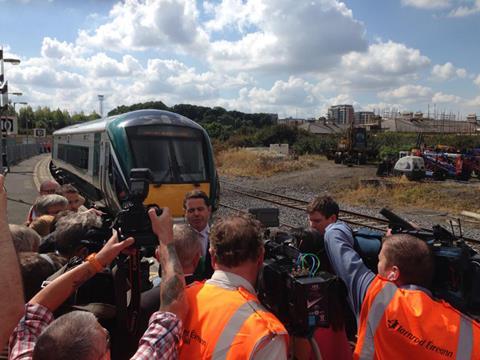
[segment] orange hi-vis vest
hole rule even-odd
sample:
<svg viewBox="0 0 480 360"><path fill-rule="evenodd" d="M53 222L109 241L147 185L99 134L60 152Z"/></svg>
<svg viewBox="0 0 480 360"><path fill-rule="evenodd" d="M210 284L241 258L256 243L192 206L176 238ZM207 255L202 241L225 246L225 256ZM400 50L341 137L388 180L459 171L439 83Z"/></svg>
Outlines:
<svg viewBox="0 0 480 360"><path fill-rule="evenodd" d="M279 320L262 306L256 296L241 287L235 290L226 289L215 285L196 282L187 287L186 294L189 305L189 312L184 323L183 342L179 351L179 359L249 359L255 352L262 341L275 336L282 336L286 343L286 349L288 344L288 334L285 328Z"/></svg>
<svg viewBox="0 0 480 360"><path fill-rule="evenodd" d="M480 325L476 322L461 313L445 302L432 299L424 291L398 288L395 284L377 276L370 285L365 296L361 309L357 343L354 355L354 359L448 359L480 359Z"/></svg>

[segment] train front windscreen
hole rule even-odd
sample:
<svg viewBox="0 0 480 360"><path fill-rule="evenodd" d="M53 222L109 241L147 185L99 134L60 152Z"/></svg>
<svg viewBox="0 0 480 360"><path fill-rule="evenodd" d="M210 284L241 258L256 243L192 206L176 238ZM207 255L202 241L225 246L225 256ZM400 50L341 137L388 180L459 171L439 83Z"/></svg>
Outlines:
<svg viewBox="0 0 480 360"><path fill-rule="evenodd" d="M203 133L199 130L191 128L167 125L152 125L128 128L127 131L134 161L134 167L139 168L149 168L153 174L155 183L199 183L208 181L208 175L206 149L206 145L203 137Z"/></svg>

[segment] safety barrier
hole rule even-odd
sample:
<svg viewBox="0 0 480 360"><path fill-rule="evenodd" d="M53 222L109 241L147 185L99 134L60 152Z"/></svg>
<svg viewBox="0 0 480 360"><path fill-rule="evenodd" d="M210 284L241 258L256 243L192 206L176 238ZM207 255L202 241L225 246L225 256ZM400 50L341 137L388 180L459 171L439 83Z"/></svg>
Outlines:
<svg viewBox="0 0 480 360"><path fill-rule="evenodd" d="M48 151L49 149L45 148L42 144L33 143L35 144L15 144L7 143L7 161L9 166L14 165L18 163L23 160Z"/></svg>

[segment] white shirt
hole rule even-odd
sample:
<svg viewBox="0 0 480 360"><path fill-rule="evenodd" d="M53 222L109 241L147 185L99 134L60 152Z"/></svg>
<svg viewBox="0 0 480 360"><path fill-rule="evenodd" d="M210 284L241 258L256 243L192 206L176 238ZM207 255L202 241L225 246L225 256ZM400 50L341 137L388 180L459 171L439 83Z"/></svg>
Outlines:
<svg viewBox="0 0 480 360"><path fill-rule="evenodd" d="M202 253L201 254L204 259L206 257L206 253L208 250L209 236L210 228L208 224L207 225L201 232L200 230L200 232L194 229L199 235L201 243L201 249Z"/></svg>
<svg viewBox="0 0 480 360"><path fill-rule="evenodd" d="M255 352L251 358L255 360L269 359L276 360L287 360L287 349L285 340L283 336L268 336L259 340L255 347ZM242 287L249 292L256 295L255 289L249 281L242 277L233 273L220 270L216 270L210 279L205 283L228 289L235 289Z"/></svg>

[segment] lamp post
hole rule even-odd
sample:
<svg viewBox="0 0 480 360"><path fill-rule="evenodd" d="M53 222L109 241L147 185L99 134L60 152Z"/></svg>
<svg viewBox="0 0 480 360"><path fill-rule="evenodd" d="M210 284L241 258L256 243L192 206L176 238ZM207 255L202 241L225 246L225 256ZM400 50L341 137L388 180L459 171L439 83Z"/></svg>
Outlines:
<svg viewBox="0 0 480 360"><path fill-rule="evenodd" d="M12 58L3 58L3 49L4 48L0 47L0 94L3 100L2 103L2 107L0 107L0 119L3 107L8 107L8 83L5 79L4 70L4 62L10 63L16 65L20 64L20 60ZM9 167L7 159L7 133L6 129L2 126L1 133L1 146L2 168L3 172L5 172L5 167L9 172Z"/></svg>

